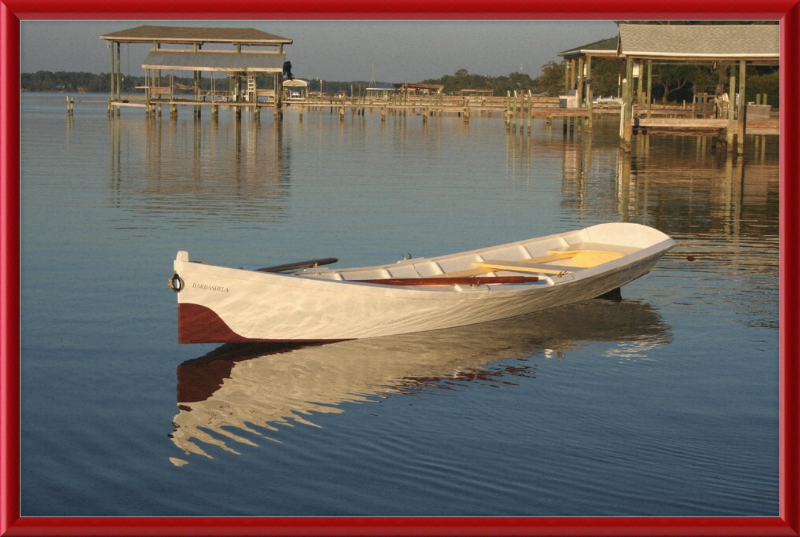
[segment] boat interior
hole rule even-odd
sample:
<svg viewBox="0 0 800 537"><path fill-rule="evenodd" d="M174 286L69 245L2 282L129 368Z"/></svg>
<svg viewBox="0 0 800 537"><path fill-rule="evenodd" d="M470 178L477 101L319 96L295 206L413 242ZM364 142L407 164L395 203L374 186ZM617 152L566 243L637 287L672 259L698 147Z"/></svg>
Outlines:
<svg viewBox="0 0 800 537"><path fill-rule="evenodd" d="M636 247L582 242L569 243L562 238L557 237L552 239L527 241L474 251L431 258L416 258L404 259L394 264L371 267L347 269L334 269L326 267L315 267L301 271L297 275L343 281L370 281L385 279L423 279L427 280L484 277L503 277L513 275L537 276L542 280L552 282L553 275L565 282L575 272L616 260L640 250Z"/></svg>

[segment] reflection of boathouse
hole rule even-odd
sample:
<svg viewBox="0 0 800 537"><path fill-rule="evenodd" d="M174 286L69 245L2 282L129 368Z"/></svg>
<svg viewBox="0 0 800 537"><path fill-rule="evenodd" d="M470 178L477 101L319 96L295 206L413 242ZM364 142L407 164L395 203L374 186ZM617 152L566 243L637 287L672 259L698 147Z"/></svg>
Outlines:
<svg viewBox="0 0 800 537"><path fill-rule="evenodd" d="M273 106L276 111L281 109L284 65L286 58L284 46L292 43L291 39L248 28L223 28L142 26L99 36L111 44L111 88L108 111L125 106L143 106L149 113L156 106L168 104L172 114L177 114L177 105L194 105L197 116L202 105L212 105L212 115L220 103L240 108L249 107L256 113L261 106ZM122 99L121 94L120 44L151 44L151 49L142 66L145 70L145 85L138 88L144 90L143 97ZM192 84L182 84L176 79L190 77ZM208 80L203 80L203 73L210 75L210 89ZM221 80L216 79L219 72L224 76Z"/></svg>

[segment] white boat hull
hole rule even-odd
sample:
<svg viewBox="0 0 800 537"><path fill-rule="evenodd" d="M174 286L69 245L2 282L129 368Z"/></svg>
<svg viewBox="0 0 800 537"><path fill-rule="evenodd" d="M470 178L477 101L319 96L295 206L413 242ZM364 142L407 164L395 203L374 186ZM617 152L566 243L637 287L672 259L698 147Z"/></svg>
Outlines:
<svg viewBox="0 0 800 537"><path fill-rule="evenodd" d="M376 337L449 328L506 318L597 297L621 287L651 270L661 256L674 245L672 239L657 230L636 224L603 224L578 231L436 258L407 260L391 265L344 270L314 269L297 274L279 274L221 267L189 261L188 253L180 251L173 266L179 280L179 342L184 343L209 343L271 341L329 341ZM539 281L514 284L409 286L394 286L351 281L356 280L404 277L432 278L478 270L473 268L491 258L520 263L559 250L580 249L582 244L617 251L618 258L590 267L571 266L575 258L561 259L557 265L540 273L526 266L521 269L527 274L539 273ZM497 270L489 273L494 276L517 274L514 270Z"/></svg>

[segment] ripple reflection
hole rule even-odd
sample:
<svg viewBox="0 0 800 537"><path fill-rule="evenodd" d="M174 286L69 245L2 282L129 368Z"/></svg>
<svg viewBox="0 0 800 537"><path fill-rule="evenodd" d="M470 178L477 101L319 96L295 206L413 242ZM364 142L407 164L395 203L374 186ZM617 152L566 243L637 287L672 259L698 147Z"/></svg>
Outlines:
<svg viewBox="0 0 800 537"><path fill-rule="evenodd" d="M184 453L212 457L206 450L211 446L235 454L234 444L254 446L253 435L276 441L269 435L281 425L301 424L315 426L312 415L344 413L343 403L373 402L394 394L412 394L432 389L462 389L476 383L488 382L497 387L512 387L519 378L535 378L533 358L565 358L568 352L594 342L616 342L603 356L624 357L627 362L646 357L649 350L670 343L671 330L652 306L642 302L594 300L506 320L428 333L349 341L322 345L223 345L205 356L182 363L178 368L177 401L179 409L170 438ZM182 465L187 461L171 457L173 464ZM247 438L233 431L249 433Z"/></svg>

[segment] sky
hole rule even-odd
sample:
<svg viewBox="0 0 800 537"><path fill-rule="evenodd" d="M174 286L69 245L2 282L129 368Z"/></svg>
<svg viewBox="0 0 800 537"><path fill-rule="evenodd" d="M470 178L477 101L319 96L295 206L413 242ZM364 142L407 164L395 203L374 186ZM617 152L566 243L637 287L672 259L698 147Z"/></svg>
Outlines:
<svg viewBox="0 0 800 537"><path fill-rule="evenodd" d="M146 24L173 26L249 27L292 39L294 44L284 47L296 78L338 81L370 81L396 83L436 78L464 69L473 74L492 76L507 75L512 72L523 72L534 78L540 75L542 66L551 61L560 61L559 52L618 35L616 24L610 21L248 21L215 21L183 22L171 21L21 21L21 72L50 71L83 71L95 73L110 72L110 53L100 35ZM123 44L121 50L122 71L137 76L144 75L141 66L150 46Z"/></svg>

